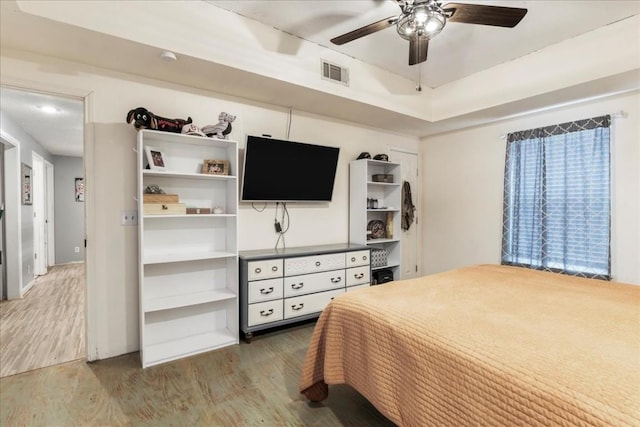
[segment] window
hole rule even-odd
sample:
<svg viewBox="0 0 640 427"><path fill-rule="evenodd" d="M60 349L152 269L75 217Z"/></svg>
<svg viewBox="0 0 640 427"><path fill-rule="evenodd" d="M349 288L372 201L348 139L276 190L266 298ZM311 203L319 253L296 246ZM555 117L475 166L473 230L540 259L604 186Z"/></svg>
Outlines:
<svg viewBox="0 0 640 427"><path fill-rule="evenodd" d="M610 278L610 115L590 119L508 134L506 155L502 252L502 263L609 280Z"/></svg>

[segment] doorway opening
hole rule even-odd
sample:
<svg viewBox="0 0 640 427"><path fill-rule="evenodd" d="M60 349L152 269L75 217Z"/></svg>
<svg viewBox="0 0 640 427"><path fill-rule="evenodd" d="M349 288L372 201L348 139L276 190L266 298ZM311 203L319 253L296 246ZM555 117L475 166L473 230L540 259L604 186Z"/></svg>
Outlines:
<svg viewBox="0 0 640 427"><path fill-rule="evenodd" d="M84 100L14 88L4 87L0 88L2 123L3 154L0 158L5 173L0 183L4 185L0 200L5 211L1 219L4 232L0 233L0 246L4 277L2 299L0 306L0 377L11 375L74 360L87 358L86 333L86 315L85 220L84 195L79 200L76 189L78 180L84 180ZM25 187L20 172L23 168L30 173L29 188ZM24 191L29 191L29 202L24 202Z"/></svg>

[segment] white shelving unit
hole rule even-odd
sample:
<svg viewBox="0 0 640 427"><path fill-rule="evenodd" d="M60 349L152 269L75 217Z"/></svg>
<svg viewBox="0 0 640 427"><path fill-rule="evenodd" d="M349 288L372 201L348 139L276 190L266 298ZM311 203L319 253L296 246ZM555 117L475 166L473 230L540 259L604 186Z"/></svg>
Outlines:
<svg viewBox="0 0 640 427"><path fill-rule="evenodd" d="M364 159L350 161L350 188L349 239L350 243L367 245L372 249L384 249L387 253L387 264L383 266L373 266L374 256L372 252L372 272L386 267L392 269L395 279L399 279L400 273L401 249L400 245L401 227L401 212L402 184L401 165L393 162ZM387 227L391 219L392 224L381 238L373 239L367 232L367 226L371 220L382 220ZM392 182L373 182L373 175L380 174L392 175ZM377 200L378 208L374 209L369 207L367 202L369 198Z"/></svg>
<svg viewBox="0 0 640 427"><path fill-rule="evenodd" d="M238 151L236 142L160 131L144 130L138 132L138 185L139 237L140 356L143 368L238 343L239 333L237 223L238 201ZM155 183L168 194L176 194L187 207L211 208L220 207L224 214L199 214L143 215L143 196L145 187ZM209 160L225 160L229 162L230 175L201 174L204 159ZM163 152L166 170L146 169L147 161L144 147L152 147Z"/></svg>

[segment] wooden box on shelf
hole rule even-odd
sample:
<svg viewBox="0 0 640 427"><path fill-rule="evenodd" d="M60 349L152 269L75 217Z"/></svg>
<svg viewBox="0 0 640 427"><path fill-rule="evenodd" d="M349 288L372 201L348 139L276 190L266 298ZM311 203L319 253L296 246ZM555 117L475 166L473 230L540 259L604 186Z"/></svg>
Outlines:
<svg viewBox="0 0 640 427"><path fill-rule="evenodd" d="M186 214L186 207L184 203L143 203L143 213L146 215L182 215Z"/></svg>
<svg viewBox="0 0 640 427"><path fill-rule="evenodd" d="M186 213L189 214L211 214L211 208L201 208L191 207L187 207L186 209Z"/></svg>
<svg viewBox="0 0 640 427"><path fill-rule="evenodd" d="M145 193L143 196L143 201L145 204L150 203L179 203L179 196L176 194L151 194Z"/></svg>

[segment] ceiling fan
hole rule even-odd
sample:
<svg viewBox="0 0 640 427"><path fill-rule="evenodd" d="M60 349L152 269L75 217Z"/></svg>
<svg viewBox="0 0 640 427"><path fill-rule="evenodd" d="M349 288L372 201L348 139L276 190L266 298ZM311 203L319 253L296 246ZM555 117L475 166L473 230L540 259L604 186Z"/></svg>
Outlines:
<svg viewBox="0 0 640 427"><path fill-rule="evenodd" d="M426 61L429 41L439 34L447 22L453 22L486 25L511 28L517 25L527 13L527 9L497 6L456 3L449 3L442 6L438 0L396 0L401 9L400 15L386 18L331 39L331 42L337 45L341 45L389 27L395 25L399 35L410 42L409 57L409 65L414 65Z"/></svg>

